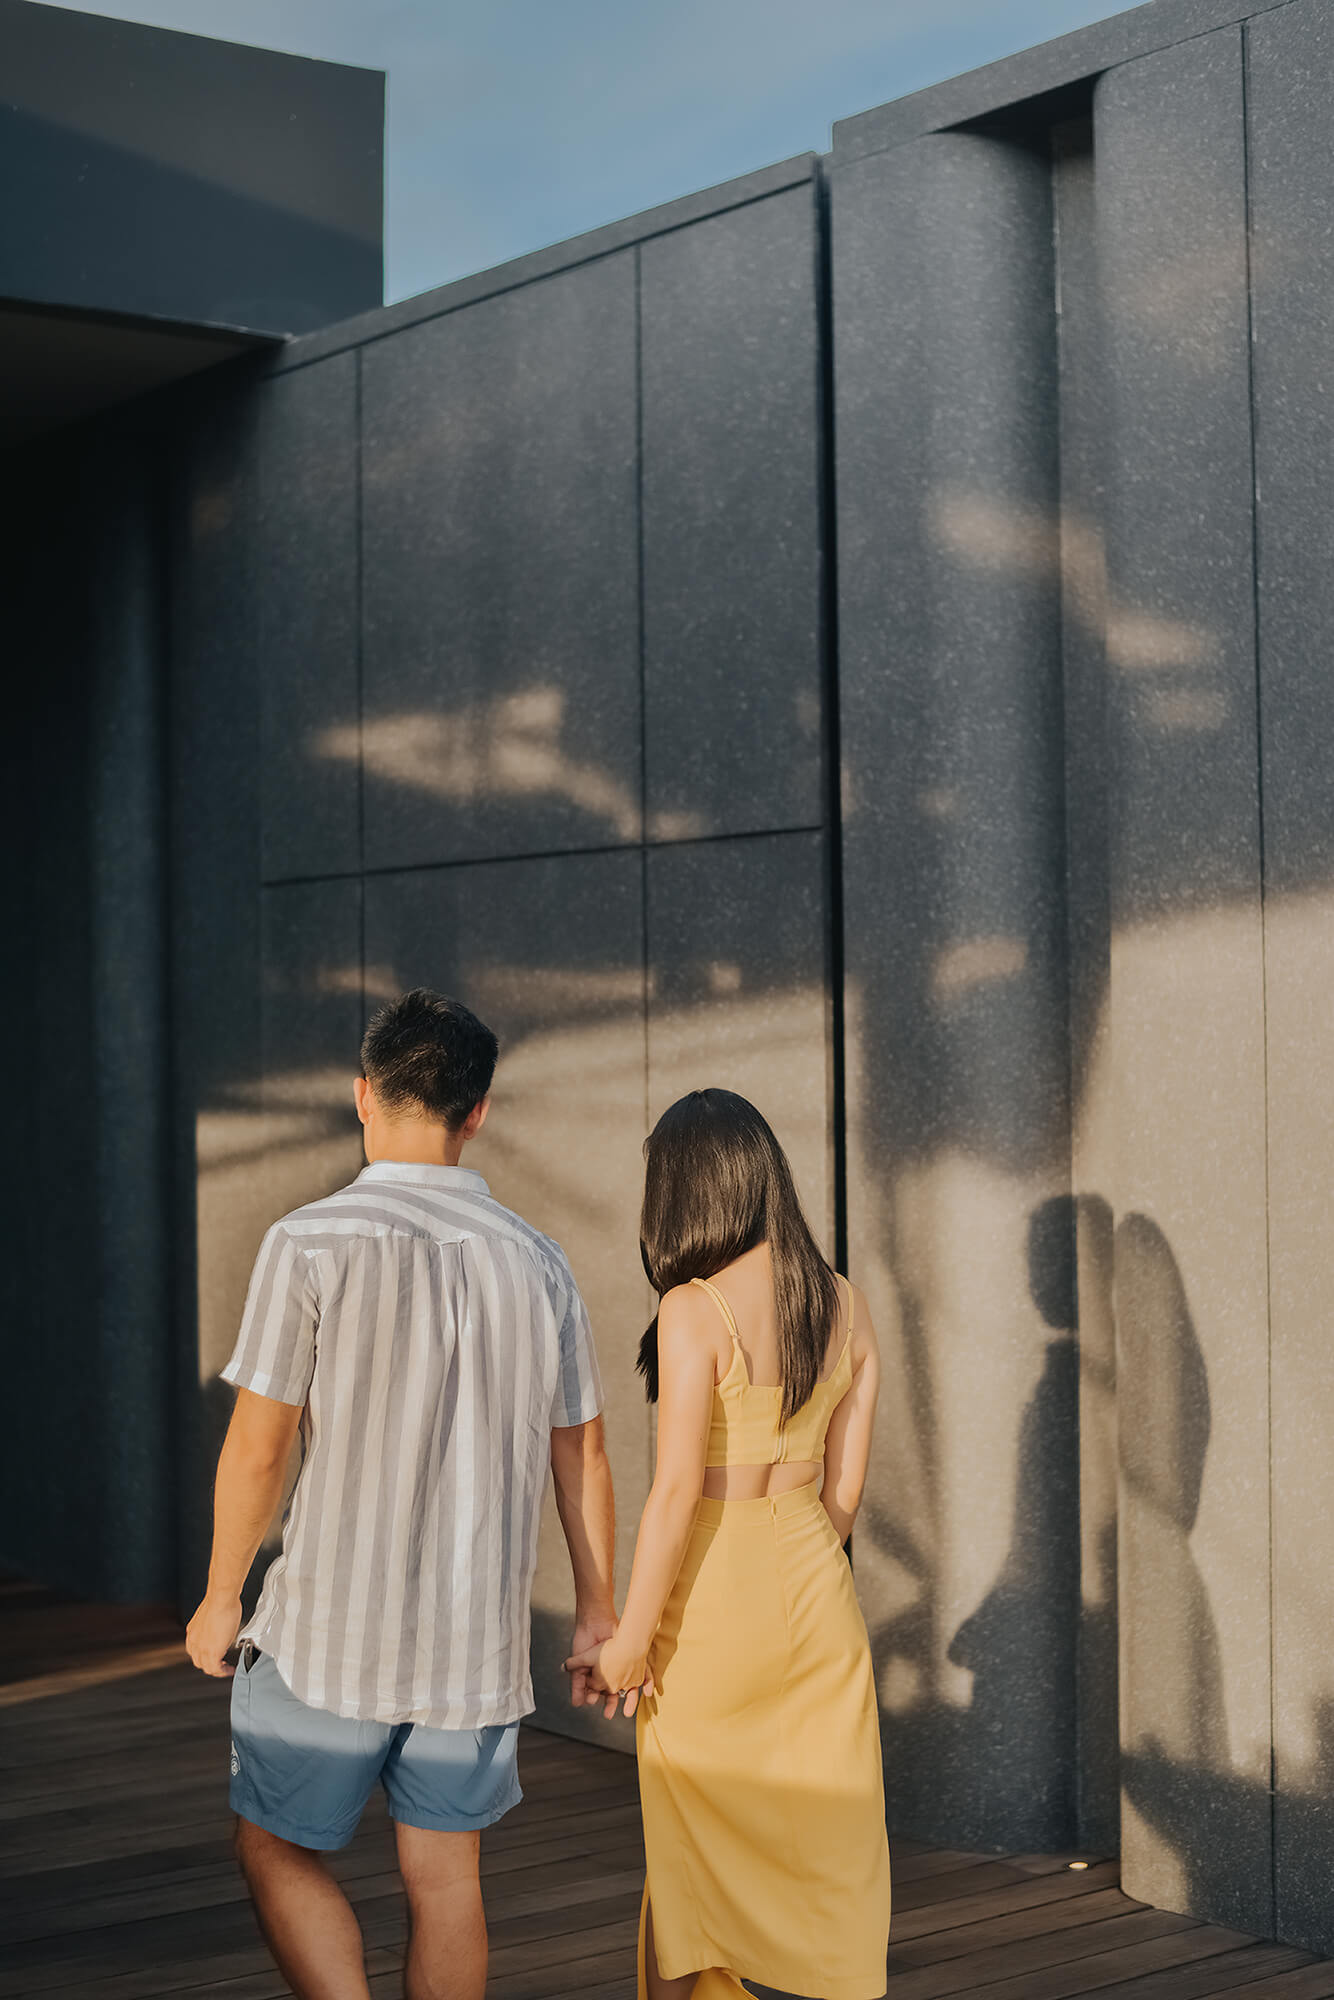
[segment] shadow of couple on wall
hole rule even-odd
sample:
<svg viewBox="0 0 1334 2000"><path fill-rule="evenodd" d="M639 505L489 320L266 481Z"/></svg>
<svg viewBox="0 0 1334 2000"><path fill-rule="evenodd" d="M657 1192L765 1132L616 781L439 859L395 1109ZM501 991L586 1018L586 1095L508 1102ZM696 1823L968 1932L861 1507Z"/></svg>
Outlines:
<svg viewBox="0 0 1334 2000"><path fill-rule="evenodd" d="M929 1520L925 1537L872 1508L861 1531L899 1562L915 1562L918 1594L906 1610L872 1627L872 1643L883 1684L896 1661L917 1698L885 1711L883 1722L890 1824L906 1834L987 1850L1115 1846L1119 1773L1138 1809L1176 1851L1210 1866L1200 1835L1214 1770L1226 1769L1228 1745L1217 1628L1190 1542L1199 1506L1211 1421L1207 1376L1181 1273L1166 1234L1147 1215L1129 1214L1114 1226L1110 1206L1098 1196L1059 1197L1040 1204L1028 1220L1029 1292L1049 1337L1039 1377L1021 1417L1007 1553L989 1592L942 1643ZM1136 1737L1118 1761L1117 1549L1121 1563L1153 1568L1158 1618L1150 1629L1123 1634L1137 1687ZM945 1699L941 1657L972 1677L965 1703ZM1235 1859L1235 1846L1198 1903L1216 1892ZM1112 1271L1119 1336L1113 1338Z"/></svg>
<svg viewBox="0 0 1334 2000"><path fill-rule="evenodd" d="M1121 1485L1119 1543L1129 1605L1153 1605L1150 1616L1132 1611L1121 1633L1121 1659L1133 1696L1120 1757L1123 1811L1139 1823L1133 1834L1124 1825L1138 1874L1157 1899L1244 1929L1273 1929L1267 1885L1253 1882L1268 1843L1268 1793L1233 1773L1220 1644L1209 1596L1190 1544L1199 1511L1212 1419L1208 1379L1180 1270L1162 1230L1145 1215L1129 1215L1116 1231L1116 1294L1119 1358L1117 1410Z"/></svg>
<svg viewBox="0 0 1334 2000"><path fill-rule="evenodd" d="M1129 1216L1116 1230L1116 1275L1120 1360L1121 1563L1144 1586L1129 1595L1154 1609L1122 1631L1121 1652L1135 1700L1120 1765L1124 1813L1138 1821L1128 1891L1231 1927L1334 1954L1334 1905L1321 1859L1334 1850L1334 1698L1318 1700L1311 1713L1307 1755L1264 1781L1233 1769L1245 1747L1231 1740L1217 1627L1205 1584L1191 1552L1211 1427L1210 1391L1180 1272L1162 1232L1144 1216Z"/></svg>

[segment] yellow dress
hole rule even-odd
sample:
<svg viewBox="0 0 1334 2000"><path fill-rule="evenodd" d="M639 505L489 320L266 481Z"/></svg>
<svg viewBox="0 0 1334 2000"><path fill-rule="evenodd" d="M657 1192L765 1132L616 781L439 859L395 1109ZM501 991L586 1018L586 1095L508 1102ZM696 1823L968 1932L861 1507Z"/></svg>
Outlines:
<svg viewBox="0 0 1334 2000"><path fill-rule="evenodd" d="M688 1548L649 1655L657 1692L637 1710L637 1750L647 1869L639 1942L639 1997L646 2000L646 1915L651 1904L657 1964L667 1980L700 1972L692 2000L738 2000L742 1979L817 2000L880 2000L885 1993L890 1884L877 1701L866 1629L840 1540L813 1484L755 1501L701 1499ZM715 1392L707 1465L820 1461L832 1412L851 1386L850 1333L835 1368L785 1427L780 1425L781 1388L751 1385L734 1318L720 1292L705 1284L725 1315L734 1345L732 1365Z"/></svg>

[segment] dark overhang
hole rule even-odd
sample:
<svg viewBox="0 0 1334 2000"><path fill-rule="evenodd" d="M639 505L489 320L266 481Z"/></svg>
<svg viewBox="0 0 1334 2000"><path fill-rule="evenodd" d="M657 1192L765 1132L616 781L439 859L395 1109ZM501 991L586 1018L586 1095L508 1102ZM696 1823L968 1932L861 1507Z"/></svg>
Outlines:
<svg viewBox="0 0 1334 2000"><path fill-rule="evenodd" d="M237 329L0 300L0 446L14 445L132 399L239 356L280 345L273 337Z"/></svg>

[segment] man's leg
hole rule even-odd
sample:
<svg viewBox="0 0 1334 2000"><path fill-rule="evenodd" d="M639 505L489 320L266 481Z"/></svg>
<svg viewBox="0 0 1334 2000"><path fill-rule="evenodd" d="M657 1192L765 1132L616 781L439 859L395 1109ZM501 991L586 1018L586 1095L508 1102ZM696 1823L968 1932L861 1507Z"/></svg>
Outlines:
<svg viewBox="0 0 1334 2000"><path fill-rule="evenodd" d="M399 1822L395 1827L399 1865L408 1899L411 1935L405 1975L405 2000L483 2000L487 1977L488 1945L479 1874L480 1833L426 1830Z"/></svg>
<svg viewBox="0 0 1334 2000"><path fill-rule="evenodd" d="M355 1914L339 1886L327 1872L318 1853L285 1840L240 1817L236 1825L236 1848L265 1939L279 1968L299 2000L369 2000L362 1938Z"/></svg>

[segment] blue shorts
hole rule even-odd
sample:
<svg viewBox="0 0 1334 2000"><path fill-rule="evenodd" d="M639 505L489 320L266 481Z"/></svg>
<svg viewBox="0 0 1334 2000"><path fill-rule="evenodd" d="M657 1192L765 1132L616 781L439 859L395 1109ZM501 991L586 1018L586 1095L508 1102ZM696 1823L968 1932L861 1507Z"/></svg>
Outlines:
<svg viewBox="0 0 1334 2000"><path fill-rule="evenodd" d="M518 1722L467 1731L358 1720L307 1706L284 1683L271 1656L243 1651L231 1693L231 1807L240 1817L294 1844L320 1850L340 1849L351 1840L375 1781L383 1785L392 1819L425 1830L462 1831L485 1828L518 1803L522 1796L517 1774Z"/></svg>

